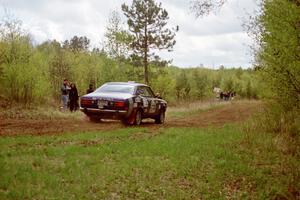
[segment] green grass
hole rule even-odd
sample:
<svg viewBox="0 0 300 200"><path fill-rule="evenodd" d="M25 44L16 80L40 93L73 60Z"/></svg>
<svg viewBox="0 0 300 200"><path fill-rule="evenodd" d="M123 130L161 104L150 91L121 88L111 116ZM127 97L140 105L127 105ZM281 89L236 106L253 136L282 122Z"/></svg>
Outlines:
<svg viewBox="0 0 300 200"><path fill-rule="evenodd" d="M103 132L68 134L57 136L38 136L4 137L0 138L0 199L224 199L228 198L237 199L263 199L275 197L279 195L286 196L294 177L289 171L282 171L282 163L287 160L297 167L300 163L292 157L284 155L272 145L272 141L268 135L264 136L264 140L248 141L237 127L227 126L221 129L207 129L179 128L161 129L156 132L142 128L136 128L122 129L110 132ZM293 185L296 189L300 185Z"/></svg>
<svg viewBox="0 0 300 200"><path fill-rule="evenodd" d="M189 116L200 114L202 112L210 110L217 109L226 105L230 104L231 102L226 101L210 100L212 101L207 101L203 102L199 101L200 102L188 102L185 104L179 104L178 106L170 107L167 109L167 113L168 117L175 118L183 118Z"/></svg>

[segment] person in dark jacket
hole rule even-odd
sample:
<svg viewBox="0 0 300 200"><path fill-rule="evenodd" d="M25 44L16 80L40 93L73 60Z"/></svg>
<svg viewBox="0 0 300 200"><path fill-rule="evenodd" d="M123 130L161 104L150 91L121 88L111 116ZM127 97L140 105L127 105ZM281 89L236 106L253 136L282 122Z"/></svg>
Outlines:
<svg viewBox="0 0 300 200"><path fill-rule="evenodd" d="M70 86L71 90L70 88L69 95L70 105L70 109L71 113L72 111L76 111L78 108L78 100L79 98L77 89L75 84L73 82Z"/></svg>
<svg viewBox="0 0 300 200"><path fill-rule="evenodd" d="M89 84L89 88L87 89L86 94L88 94L94 92L93 84Z"/></svg>
<svg viewBox="0 0 300 200"><path fill-rule="evenodd" d="M220 98L222 101L224 97L224 93L222 92L220 92Z"/></svg>

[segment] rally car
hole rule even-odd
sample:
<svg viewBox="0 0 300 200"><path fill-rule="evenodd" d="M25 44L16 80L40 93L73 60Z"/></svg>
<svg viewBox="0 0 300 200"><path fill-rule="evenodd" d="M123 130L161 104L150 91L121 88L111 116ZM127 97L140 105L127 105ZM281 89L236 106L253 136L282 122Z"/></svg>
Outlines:
<svg viewBox="0 0 300 200"><path fill-rule="evenodd" d="M120 120L127 124L134 125L141 125L142 119L149 118L154 119L157 124L162 124L165 120L165 114L167 107L167 102L159 97L160 96L155 95L150 87L144 84L131 82L110 82L103 85L92 93L85 95L80 98L80 110L86 114L90 119L92 121L99 121L102 119L113 119Z"/></svg>

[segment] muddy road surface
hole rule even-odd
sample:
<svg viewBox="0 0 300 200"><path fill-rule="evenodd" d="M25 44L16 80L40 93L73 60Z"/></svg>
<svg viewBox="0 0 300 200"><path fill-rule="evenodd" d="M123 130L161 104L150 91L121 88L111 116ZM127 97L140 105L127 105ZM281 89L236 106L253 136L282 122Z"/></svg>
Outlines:
<svg viewBox="0 0 300 200"><path fill-rule="evenodd" d="M37 118L33 119L21 118L23 119L15 118L0 118L0 136L9 136L29 134L30 135L61 134L73 132L107 131L117 129L128 128L119 121L106 121L98 123L90 122L88 118L83 114L78 114L79 117L70 119L66 118L56 118L54 117L50 119ZM258 112L261 108L261 102L255 101L238 101L236 102L230 102L221 106L213 107L197 112L183 111L181 116L173 116L171 112L167 113L166 122L162 125L157 125L151 120L145 120L141 126L149 129L156 130L161 128L182 127L220 127L229 123L239 123L246 120L254 113Z"/></svg>

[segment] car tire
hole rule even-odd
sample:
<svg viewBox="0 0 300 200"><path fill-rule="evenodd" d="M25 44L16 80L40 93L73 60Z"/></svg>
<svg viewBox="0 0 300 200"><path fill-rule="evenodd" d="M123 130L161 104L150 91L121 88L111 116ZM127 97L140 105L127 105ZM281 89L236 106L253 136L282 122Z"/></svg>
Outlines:
<svg viewBox="0 0 300 200"><path fill-rule="evenodd" d="M161 111L159 115L155 118L155 123L158 124L163 124L165 121L165 111Z"/></svg>
<svg viewBox="0 0 300 200"><path fill-rule="evenodd" d="M135 116L134 124L138 126L141 124L142 120L142 111L141 110L137 110Z"/></svg>

